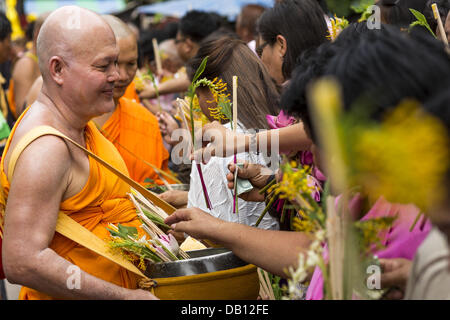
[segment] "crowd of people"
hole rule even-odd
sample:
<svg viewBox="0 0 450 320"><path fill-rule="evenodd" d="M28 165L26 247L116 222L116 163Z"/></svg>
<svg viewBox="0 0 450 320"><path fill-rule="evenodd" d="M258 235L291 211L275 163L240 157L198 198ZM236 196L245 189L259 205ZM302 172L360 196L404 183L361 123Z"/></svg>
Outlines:
<svg viewBox="0 0 450 320"><path fill-rule="evenodd" d="M347 279L345 263L336 259L337 243L381 267L378 291L383 299L450 299L450 267L450 106L450 0L378 0L359 15L339 19L324 0L278 0L269 9L255 4L243 7L234 24L215 13L191 10L182 17L144 31L112 15L101 15L72 5L41 15L34 24L28 50L19 57L11 48L11 25L6 15L0 12L0 64L11 66L0 78L1 201L0 230L1 240L0 277L22 286L19 299L155 299L159 298L138 286L138 276L55 231L61 214L68 216L103 240L109 237L108 225L119 225L142 229L135 207L128 197L130 186L73 143L77 143L156 194L175 210L164 222L181 245L187 236L228 248L241 259L279 277L270 285L288 288L288 298L313 300L368 297L357 290L342 296L335 276ZM337 237L333 230L340 225L335 219L349 220L359 232L357 241ZM81 269L81 286L75 290L66 287L67 269L75 265ZM67 23L76 12L78 28ZM179 148L188 139L195 150ZM359 283L354 287L366 286L366 278Z"/></svg>

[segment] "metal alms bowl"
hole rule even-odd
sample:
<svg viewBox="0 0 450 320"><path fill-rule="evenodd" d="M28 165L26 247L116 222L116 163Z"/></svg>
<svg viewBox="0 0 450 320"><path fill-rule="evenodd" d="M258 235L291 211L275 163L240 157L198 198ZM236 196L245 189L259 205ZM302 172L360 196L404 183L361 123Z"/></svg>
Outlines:
<svg viewBox="0 0 450 320"><path fill-rule="evenodd" d="M168 262L154 263L147 261L146 270L145 275L151 278L170 278L175 277L195 275L219 271L231 269L246 266L248 264L233 254L230 250L223 248L206 248L208 249L196 250L187 252L191 258L191 259Z"/></svg>

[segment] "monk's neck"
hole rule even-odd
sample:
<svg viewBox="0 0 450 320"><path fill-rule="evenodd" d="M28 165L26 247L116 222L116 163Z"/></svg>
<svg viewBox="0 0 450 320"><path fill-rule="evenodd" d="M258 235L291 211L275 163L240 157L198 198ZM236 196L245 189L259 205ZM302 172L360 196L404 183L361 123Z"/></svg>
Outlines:
<svg viewBox="0 0 450 320"><path fill-rule="evenodd" d="M73 139L78 142L84 140L84 131L89 120L90 119L84 119L80 117L60 99L56 96L50 97L44 87L39 95L37 101L46 107L52 116L53 120L52 125L57 129L66 134Z"/></svg>
<svg viewBox="0 0 450 320"><path fill-rule="evenodd" d="M114 99L115 107L114 111L107 113L93 119L93 121L100 130L104 125L111 117L119 105L119 101Z"/></svg>

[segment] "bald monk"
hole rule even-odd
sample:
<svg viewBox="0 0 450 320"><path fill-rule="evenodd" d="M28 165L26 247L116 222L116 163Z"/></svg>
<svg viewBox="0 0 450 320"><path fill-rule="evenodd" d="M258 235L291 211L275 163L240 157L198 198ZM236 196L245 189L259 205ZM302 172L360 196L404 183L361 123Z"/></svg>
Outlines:
<svg viewBox="0 0 450 320"><path fill-rule="evenodd" d="M8 101L15 120L23 111L26 97L35 80L40 76L40 72L36 52L36 42L41 27L49 13L45 13L38 17L35 23L33 33L33 44L31 49L21 58L15 64L12 71L12 75L8 95Z"/></svg>
<svg viewBox="0 0 450 320"><path fill-rule="evenodd" d="M114 32L119 50L118 66L119 70L119 78L115 85L114 92L114 102L116 106L114 110L94 119L94 121L104 135L116 146L126 163L131 178L144 185L146 179L151 179L161 186L164 182L147 162L166 172L169 172L168 165L169 154L164 146L157 119L143 106L122 96L136 75L138 53L136 37L132 30L121 20L113 16L103 16ZM164 177L163 177L167 182L173 182Z"/></svg>
<svg viewBox="0 0 450 320"><path fill-rule="evenodd" d="M29 107L18 120L8 140L1 164L1 179L6 206L5 211L3 253L4 271L9 282L23 285L19 299L155 299L149 292L137 289L135 276L112 262L54 232L59 210L104 240L109 235L106 226L110 223L139 227L134 207L126 196L131 188L83 152L59 137L47 135L38 138L29 144L20 154L11 178L8 169L11 154L25 135L31 130L40 126L50 126L82 145L125 173L127 169L115 147L97 130L91 119L114 110L113 92L114 84L119 77L116 65L118 54L114 33L105 21L98 15L88 10L73 6L56 9L43 24L37 43L37 52L44 85L36 102ZM67 285L76 265L80 270L80 285L75 287ZM74 17L79 18L75 22L67 23Z"/></svg>

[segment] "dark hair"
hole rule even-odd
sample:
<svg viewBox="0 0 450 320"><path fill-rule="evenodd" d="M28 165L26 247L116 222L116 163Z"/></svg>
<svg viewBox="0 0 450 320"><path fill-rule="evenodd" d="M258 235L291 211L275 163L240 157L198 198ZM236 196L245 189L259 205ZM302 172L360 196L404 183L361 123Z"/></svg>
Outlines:
<svg viewBox="0 0 450 320"><path fill-rule="evenodd" d="M262 39L270 45L275 44L277 35L282 35L287 40L287 49L282 68L283 75L285 79L289 79L298 57L307 49L317 47L321 44L327 41L328 28L325 19L323 11L316 0L284 0L275 4L274 7L266 10L260 18L258 24L258 32Z"/></svg>
<svg viewBox="0 0 450 320"><path fill-rule="evenodd" d="M431 7L432 4L435 3L437 4L439 13L444 24L450 9L450 0L428 0L424 10L424 14L426 18L428 23L433 31L434 33L437 29L437 21L434 17L434 15L433 11Z"/></svg>
<svg viewBox="0 0 450 320"><path fill-rule="evenodd" d="M166 25L161 29L153 29L145 31L141 31L138 43L139 57L139 66L141 67L145 59L149 61L154 60L154 53L152 40L154 38L160 43L166 40L175 38L178 30L178 22L171 22Z"/></svg>
<svg viewBox="0 0 450 320"><path fill-rule="evenodd" d="M183 36L190 38L193 41L199 43L205 38L213 32L217 30L221 26L221 22L218 18L217 15L213 15L209 13L201 11L193 10L185 14L180 21L179 30Z"/></svg>
<svg viewBox="0 0 450 320"><path fill-rule="evenodd" d="M335 55L338 48L336 44L326 43L317 48L311 49L304 52L301 57L302 63L297 66L292 73L292 77L287 88L284 91L281 97L280 104L285 111L290 114L299 117L303 123L308 135L313 140L315 140L315 135L312 130L312 120L309 113L307 97L307 90L310 84L315 80L319 79L324 73L329 60Z"/></svg>
<svg viewBox="0 0 450 320"><path fill-rule="evenodd" d="M7 37L11 35L12 31L11 23L10 22L4 13L0 11L0 41L2 41L6 39Z"/></svg>
<svg viewBox="0 0 450 320"><path fill-rule="evenodd" d="M373 119L381 119L387 111L394 107L405 98L412 98L423 104L437 93L448 90L450 71L450 60L441 42L429 37L422 37L418 35L411 37L388 25L384 25L380 30L373 30L361 33L357 37L352 37L363 30L362 27L354 27L345 31L340 35L335 43L321 46L295 70L291 84L282 97L281 104L290 113L299 114L311 131L309 112L306 101L306 88L308 83L317 78L328 75L337 79L341 85L345 109L349 109L355 106L363 106ZM315 137L314 132L311 137Z"/></svg>
<svg viewBox="0 0 450 320"><path fill-rule="evenodd" d="M279 110L278 94L275 86L261 61L258 58L244 42L238 39L229 38L225 36L211 41L204 42L200 48L197 54L192 60L188 62L187 69L188 74L191 79L205 57L209 58L205 69L201 77L209 80L213 80L219 78L228 84L228 93L232 93L232 78L235 74L239 80L238 93L239 119L246 129L268 129L265 114L277 114Z"/></svg>
<svg viewBox="0 0 450 320"><path fill-rule="evenodd" d="M387 24L393 25L402 28L408 28L411 23L416 19L409 9L414 9L420 12L424 12L425 4L426 0L381 0L376 3L380 6L381 10L381 14L382 20Z"/></svg>

